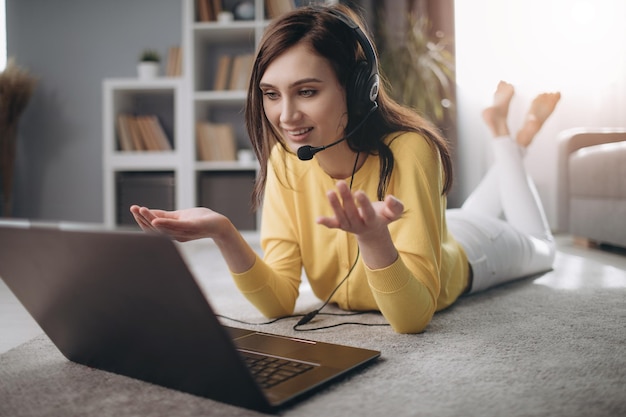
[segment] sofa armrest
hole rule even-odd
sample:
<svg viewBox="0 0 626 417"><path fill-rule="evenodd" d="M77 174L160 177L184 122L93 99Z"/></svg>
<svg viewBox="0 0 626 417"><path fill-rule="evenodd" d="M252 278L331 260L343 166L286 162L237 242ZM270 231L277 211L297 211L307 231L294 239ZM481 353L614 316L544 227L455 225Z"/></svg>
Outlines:
<svg viewBox="0 0 626 417"><path fill-rule="evenodd" d="M557 232L565 233L569 231L569 159L571 154L582 148L607 143L622 141L626 141L626 128L573 128L562 131L559 135L558 139L557 162L557 199L556 203L557 213L557 221L555 228Z"/></svg>
<svg viewBox="0 0 626 417"><path fill-rule="evenodd" d="M569 161L569 189L570 199L573 197L626 200L626 141L607 143L582 148L571 154Z"/></svg>

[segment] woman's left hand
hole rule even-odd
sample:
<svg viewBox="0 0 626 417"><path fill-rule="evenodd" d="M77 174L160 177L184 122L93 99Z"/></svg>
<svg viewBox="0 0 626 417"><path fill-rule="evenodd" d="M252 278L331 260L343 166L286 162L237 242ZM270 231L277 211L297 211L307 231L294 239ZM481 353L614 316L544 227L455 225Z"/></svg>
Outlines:
<svg viewBox="0 0 626 417"><path fill-rule="evenodd" d="M316 222L329 228L337 228L354 234L362 238L380 236L380 232L387 229L388 225L401 217L404 209L402 202L390 194L382 201L371 202L363 191L352 192L346 182L342 180L337 182L337 191L328 191L327 196L335 215L334 217L319 217Z"/></svg>

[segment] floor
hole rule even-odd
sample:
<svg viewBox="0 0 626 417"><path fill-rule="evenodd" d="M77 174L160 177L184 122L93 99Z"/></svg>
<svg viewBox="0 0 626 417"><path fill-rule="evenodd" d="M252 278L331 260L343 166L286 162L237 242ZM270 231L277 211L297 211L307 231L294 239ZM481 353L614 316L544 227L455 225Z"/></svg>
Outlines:
<svg viewBox="0 0 626 417"><path fill-rule="evenodd" d="M0 279L0 354L5 352L25 342L42 333L41 330L4 283ZM556 236L559 252L575 256L576 262L568 263L568 267L576 268L583 270L589 267L592 262L595 266L599 263L607 266L606 270L607 278L615 277L615 271L620 274L619 281L623 281L626 276L626 250L607 247L598 248L586 247L574 242L570 236Z"/></svg>

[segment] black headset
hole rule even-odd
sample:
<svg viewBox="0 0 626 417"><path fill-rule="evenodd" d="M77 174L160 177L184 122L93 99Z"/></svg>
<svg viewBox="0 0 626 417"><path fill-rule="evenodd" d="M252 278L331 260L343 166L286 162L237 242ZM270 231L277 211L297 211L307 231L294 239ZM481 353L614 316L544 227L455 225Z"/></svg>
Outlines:
<svg viewBox="0 0 626 417"><path fill-rule="evenodd" d="M362 114L377 106L376 100L378 96L380 80L378 72L378 64L374 48L371 42L362 30L349 16L338 10L326 7L319 7L319 9L333 15L347 26L354 31L357 40L365 54L365 60L358 62L347 87L349 102L354 103L357 110L357 114Z"/></svg>

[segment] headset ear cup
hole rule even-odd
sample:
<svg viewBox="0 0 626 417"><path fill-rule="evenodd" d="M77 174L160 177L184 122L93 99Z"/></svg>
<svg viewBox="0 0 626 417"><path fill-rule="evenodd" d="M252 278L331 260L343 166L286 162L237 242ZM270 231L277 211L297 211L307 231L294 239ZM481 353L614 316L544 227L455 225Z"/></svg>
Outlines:
<svg viewBox="0 0 626 417"><path fill-rule="evenodd" d="M354 70L348 88L348 102L353 104L355 109L359 114L363 112L371 106L370 93L370 89L367 84L370 76L369 66L366 61L359 61Z"/></svg>

